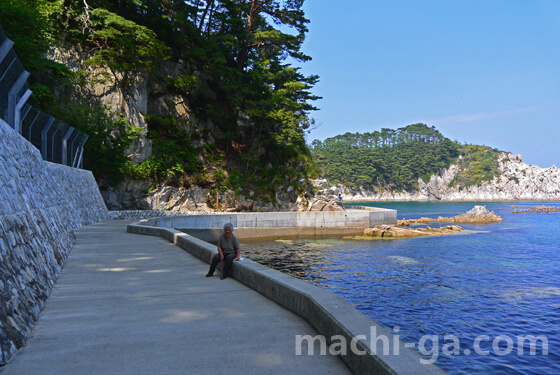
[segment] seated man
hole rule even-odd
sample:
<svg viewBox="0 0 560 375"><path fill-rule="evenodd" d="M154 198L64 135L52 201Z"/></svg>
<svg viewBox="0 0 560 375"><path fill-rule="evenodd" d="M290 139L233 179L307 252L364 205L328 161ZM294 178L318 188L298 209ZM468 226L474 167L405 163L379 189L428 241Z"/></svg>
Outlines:
<svg viewBox="0 0 560 375"><path fill-rule="evenodd" d="M215 271L216 267L219 262L225 262L220 277L221 281L226 278L231 267L234 259L238 261L240 260L240 247L238 239L233 233L233 225L230 223L226 223L223 228L224 233L219 237L217 246L218 252L212 259L209 271L206 275L206 277L211 277Z"/></svg>

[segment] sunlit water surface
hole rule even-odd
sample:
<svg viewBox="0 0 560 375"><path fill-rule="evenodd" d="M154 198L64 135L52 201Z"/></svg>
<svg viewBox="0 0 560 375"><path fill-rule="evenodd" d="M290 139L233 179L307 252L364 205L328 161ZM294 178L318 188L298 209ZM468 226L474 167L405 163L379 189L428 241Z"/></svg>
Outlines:
<svg viewBox="0 0 560 375"><path fill-rule="evenodd" d="M390 331L399 326L398 336L405 342L417 345L422 337L435 335L422 346L427 359L437 359L436 364L450 374L560 374L560 213L536 213L512 214L513 203L521 209L543 204L560 206L560 202L479 202L503 218L503 223L460 225L472 231L468 234L393 240L301 239L285 241L243 243L245 256L334 292ZM472 209L474 202L376 202L361 204L397 209L399 219L458 215ZM529 340L519 341L518 336L543 336L536 341L535 354L531 356ZM460 343L458 355L448 354L457 344L448 335L455 335ZM478 337L481 345L474 345ZM543 355L547 346L549 354ZM445 343L453 346L444 348Z"/></svg>

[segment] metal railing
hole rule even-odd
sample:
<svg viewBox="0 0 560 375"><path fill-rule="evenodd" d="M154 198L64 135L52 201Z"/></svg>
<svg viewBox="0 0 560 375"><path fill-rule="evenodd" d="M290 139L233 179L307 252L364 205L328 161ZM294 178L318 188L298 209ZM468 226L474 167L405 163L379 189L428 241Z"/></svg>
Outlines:
<svg viewBox="0 0 560 375"><path fill-rule="evenodd" d="M14 43L8 39L0 24L0 117L39 150L44 160L79 168L83 168L83 147L89 135L58 120L26 103L32 93L27 84L29 73L24 69L13 48Z"/></svg>

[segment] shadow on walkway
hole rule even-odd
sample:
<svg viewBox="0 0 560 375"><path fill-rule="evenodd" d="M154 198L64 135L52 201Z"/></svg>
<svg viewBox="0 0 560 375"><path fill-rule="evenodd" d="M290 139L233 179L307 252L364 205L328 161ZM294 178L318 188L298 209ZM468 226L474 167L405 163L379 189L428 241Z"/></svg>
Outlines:
<svg viewBox="0 0 560 375"><path fill-rule="evenodd" d="M12 362L0 369L0 375L69 374L131 374L346 374L350 372L341 360L334 356L307 355L307 347L302 348L305 355L295 355L295 335L317 335L316 331L302 319L233 279L220 280L217 272L213 278L206 278L207 264L161 238L126 233L126 225L131 221L115 221L96 224L74 230L78 239L34 329L33 337Z"/></svg>

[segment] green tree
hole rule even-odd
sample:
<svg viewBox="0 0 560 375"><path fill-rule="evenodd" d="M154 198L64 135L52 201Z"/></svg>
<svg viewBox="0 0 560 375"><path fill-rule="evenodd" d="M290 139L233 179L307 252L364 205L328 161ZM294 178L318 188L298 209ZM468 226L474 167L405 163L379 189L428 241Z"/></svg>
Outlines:
<svg viewBox="0 0 560 375"><path fill-rule="evenodd" d="M15 44L14 48L23 65L30 71L35 71L41 68L45 62L43 55L49 47L51 41L48 36L48 22L44 15L42 14L40 4L34 1L26 0L0 0L0 23L8 36Z"/></svg>
<svg viewBox="0 0 560 375"><path fill-rule="evenodd" d="M64 49L73 49L89 56L81 70L71 72L61 68L59 74L66 79L51 79L56 71L53 67L33 67L37 85L34 93L44 92L41 100L33 99L41 108L56 112L74 122L65 107L70 109L77 104L69 100L74 95L68 90L61 90L60 83L77 90L91 79L91 72L98 74L97 79L110 78L102 74L109 73L124 92L134 76L141 71L148 71L152 78L159 79L159 95L181 95L201 124L210 121L216 128L213 134L192 124L184 128L164 132L157 121L149 121L149 136L157 145L152 168L146 166L141 170L127 167L127 173L146 174L161 183L171 175L184 180L184 175L213 176L204 169L222 170L238 184L241 178L273 196L273 192L278 186L295 185L304 190L305 186L298 181L318 174L318 169L305 142L305 134L314 124L310 114L316 109L312 103L318 99L311 91L318 79L317 75L306 76L290 63L294 59L302 63L311 59L301 51L308 23L303 11L303 0L86 0L41 0L29 1L1 0L3 18L31 19L37 30L16 30L17 38L29 36L36 45L28 45L41 57L48 47L55 46ZM169 162L169 153L163 152L180 146L185 139L196 140L202 149L197 150L200 162L192 172L192 153L180 154L181 159ZM162 74L158 64L165 59L180 61L184 69L175 75ZM24 14L28 11L33 11L33 18ZM124 144L113 140L106 144ZM20 25L29 25L24 19ZM182 133L187 128L190 134Z"/></svg>

